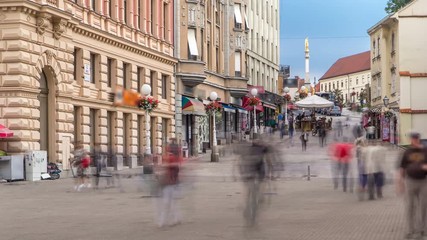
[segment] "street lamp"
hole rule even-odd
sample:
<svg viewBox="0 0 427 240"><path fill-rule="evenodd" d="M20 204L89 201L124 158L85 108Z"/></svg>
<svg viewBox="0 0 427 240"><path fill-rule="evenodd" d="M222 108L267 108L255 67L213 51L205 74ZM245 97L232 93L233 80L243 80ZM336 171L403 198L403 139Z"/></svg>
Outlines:
<svg viewBox="0 0 427 240"><path fill-rule="evenodd" d="M288 111L287 106L287 95L289 92L291 90L287 87L286 87L282 90L284 91L285 105L285 116L284 118L285 122L285 126L288 125L288 121L287 112Z"/></svg>
<svg viewBox="0 0 427 240"><path fill-rule="evenodd" d="M217 150L217 146L216 129L216 122L215 117L216 113L214 110L212 114L213 118L212 131L213 131L212 136L213 140L211 158L211 162L218 162L219 158L219 154ZM211 92L209 96L210 100L214 102L218 99L218 95L215 91Z"/></svg>
<svg viewBox="0 0 427 240"><path fill-rule="evenodd" d="M254 114L254 134L257 134L256 118L256 105L253 106L254 110L253 108ZM259 91L255 88L252 88L250 92L253 97L255 98L257 96L258 92Z"/></svg>
<svg viewBox="0 0 427 240"><path fill-rule="evenodd" d="M151 145L150 138L151 134L149 124L149 112L150 111L146 110L145 115L145 120L146 138L146 153L147 155L151 155ZM151 86L147 84L145 84L141 87L141 91L143 95L143 96L148 97L151 93Z"/></svg>
<svg viewBox="0 0 427 240"><path fill-rule="evenodd" d="M387 108L389 104L389 99L386 95L383 99L384 106Z"/></svg>

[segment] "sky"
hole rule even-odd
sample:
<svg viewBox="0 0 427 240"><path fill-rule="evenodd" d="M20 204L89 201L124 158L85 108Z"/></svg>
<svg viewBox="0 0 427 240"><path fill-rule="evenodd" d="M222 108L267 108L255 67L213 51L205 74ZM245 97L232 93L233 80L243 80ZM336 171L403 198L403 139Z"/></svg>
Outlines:
<svg viewBox="0 0 427 240"><path fill-rule="evenodd" d="M279 0L280 4L280 64L286 65L290 65L291 71L291 76L299 76L304 78L305 72L304 38L309 37L310 53L310 78L312 82L315 76L317 80L340 58L369 50L370 45L369 36L366 31L387 15L384 9L388 0Z"/></svg>

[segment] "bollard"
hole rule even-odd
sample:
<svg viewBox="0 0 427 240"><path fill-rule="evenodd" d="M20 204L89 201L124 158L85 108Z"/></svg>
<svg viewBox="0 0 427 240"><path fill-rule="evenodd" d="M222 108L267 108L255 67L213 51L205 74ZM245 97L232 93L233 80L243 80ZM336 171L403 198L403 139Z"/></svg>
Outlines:
<svg viewBox="0 0 427 240"><path fill-rule="evenodd" d="M310 181L311 180L310 177L311 179L310 165L308 165L307 168L308 173L307 174L307 180Z"/></svg>

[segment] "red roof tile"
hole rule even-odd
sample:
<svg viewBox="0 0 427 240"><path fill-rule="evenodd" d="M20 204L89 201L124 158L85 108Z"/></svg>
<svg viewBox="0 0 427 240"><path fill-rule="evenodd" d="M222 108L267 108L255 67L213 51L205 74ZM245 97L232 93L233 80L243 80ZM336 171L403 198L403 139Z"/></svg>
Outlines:
<svg viewBox="0 0 427 240"><path fill-rule="evenodd" d="M346 57L342 58L341 58L334 63L329 69L320 79L321 80L330 78L344 75L358 72L365 71L370 69L370 50L365 52Z"/></svg>

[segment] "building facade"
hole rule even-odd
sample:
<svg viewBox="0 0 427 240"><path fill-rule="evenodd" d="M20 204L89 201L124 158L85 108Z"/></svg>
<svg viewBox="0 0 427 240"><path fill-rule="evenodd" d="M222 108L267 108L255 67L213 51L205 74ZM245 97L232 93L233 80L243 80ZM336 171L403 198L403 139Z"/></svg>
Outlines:
<svg viewBox="0 0 427 240"><path fill-rule="evenodd" d="M87 150L93 150L96 145L113 157L109 158L108 165L117 168L141 166L145 145L144 112L133 106L122 106L114 104L114 95L121 89L138 92L143 84L150 84L152 88L152 95L160 101L159 107L150 116L151 145L153 154L162 154L162 144L167 138L175 136L175 84L174 71L177 62L173 56L174 42L173 0L163 1L141 0L136 1L124 0L95 1L75 0L2 0L0 4L0 30L2 37L0 44L0 123L9 127L15 134L13 138L0 141L0 148L10 153L21 153L31 150L47 150L49 162L56 162L62 164L64 169L69 168L69 162L75 143L80 142Z"/></svg>
<svg viewBox="0 0 427 240"><path fill-rule="evenodd" d="M336 61L319 80L320 88L320 92L333 92L340 89L344 103L359 103L359 98L360 94L364 89L366 90L371 81L370 51L365 52L342 58Z"/></svg>
<svg viewBox="0 0 427 240"><path fill-rule="evenodd" d="M249 84L255 86L263 86L266 91L273 93L277 93L277 86L279 71L279 58L280 54L279 33L280 26L279 15L279 0L247 0L248 4L245 8L245 21L248 25L246 29L248 36L247 66L249 75Z"/></svg>
<svg viewBox="0 0 427 240"><path fill-rule="evenodd" d="M427 49L423 46L427 39L427 1L414 0L395 14L386 17L368 30L371 39L372 83L372 100L371 105L377 109L379 121L380 137L385 141L389 141L396 144L408 144L406 133L412 130L418 131L422 133L422 137L426 138L427 132L427 128L425 124L427 120L427 104L425 103L424 90L427 86L427 66L424 59L427 54ZM385 96L390 100L386 107L384 101Z"/></svg>
<svg viewBox="0 0 427 240"><path fill-rule="evenodd" d="M220 143L225 142L229 143L234 138L239 137L246 124L247 111L242 108L242 97L248 93L247 84L248 78L246 65L247 61L247 23L244 13L247 8L247 1L241 0L198 0L194 1L180 0L176 2L175 27L175 36L176 44L175 55L179 60L176 73L177 80L176 113L177 136L183 143L188 145L191 155L196 156L212 142L212 119L206 115L203 104L209 103L208 95L212 92L217 92L219 101L224 105L223 110L216 118L217 137Z"/></svg>

